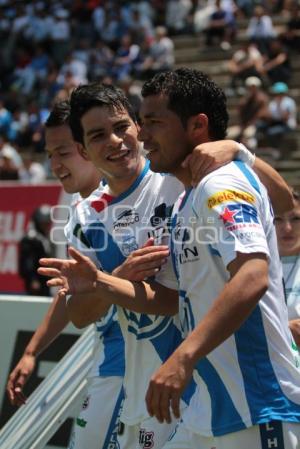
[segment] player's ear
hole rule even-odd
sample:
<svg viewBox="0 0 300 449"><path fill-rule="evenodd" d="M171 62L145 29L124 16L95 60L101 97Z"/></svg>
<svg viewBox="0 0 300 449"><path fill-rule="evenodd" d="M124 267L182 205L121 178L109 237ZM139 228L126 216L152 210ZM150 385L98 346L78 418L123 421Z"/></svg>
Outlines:
<svg viewBox="0 0 300 449"><path fill-rule="evenodd" d="M208 118L206 114L200 113L189 118L187 125L188 129L188 132L194 141L199 143L199 141L205 139L208 134Z"/></svg>
<svg viewBox="0 0 300 449"><path fill-rule="evenodd" d="M81 157L87 161L90 160L87 152L84 146L81 144L77 142L76 141L77 150L81 156Z"/></svg>

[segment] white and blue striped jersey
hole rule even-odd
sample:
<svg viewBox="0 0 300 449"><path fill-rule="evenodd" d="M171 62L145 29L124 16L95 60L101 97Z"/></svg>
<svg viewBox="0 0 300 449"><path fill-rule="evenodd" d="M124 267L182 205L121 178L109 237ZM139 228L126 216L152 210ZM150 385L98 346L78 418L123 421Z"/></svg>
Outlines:
<svg viewBox="0 0 300 449"><path fill-rule="evenodd" d="M198 362L195 368L196 391L183 417L186 426L193 432L206 436L218 436L240 430L253 425L274 420L300 422L300 360L298 351L288 327L288 315L283 293L281 264L279 259L272 211L266 191L254 173L241 162L233 162L207 175L195 189L187 190L174 207L172 223L171 244L174 268L179 282L182 326L187 333L191 332L207 312L229 279L228 264L236 258L236 253L262 253L267 255L269 264L269 287L251 314L237 331L214 350Z"/></svg>
<svg viewBox="0 0 300 449"><path fill-rule="evenodd" d="M125 368L124 355L124 342L117 317L116 307L112 306L108 311L106 315L94 323L96 335L92 367L88 375L88 378L94 377L119 376L123 377ZM88 246L83 234L80 224L77 219L77 215L76 211L83 200L79 194L74 194L72 198L70 217L64 229L69 245L74 247L87 256L99 267L98 261L93 250Z"/></svg>
<svg viewBox="0 0 300 449"><path fill-rule="evenodd" d="M283 276L285 287L286 300L288 309L288 314L289 320L300 319L300 255L294 255L292 256L287 256L281 257L281 259L283 270Z"/></svg>
<svg viewBox="0 0 300 449"><path fill-rule="evenodd" d="M149 169L149 161L146 161L142 172L128 190L117 197L111 197L108 186L102 186L100 190L81 203L77 210L77 215L82 227L84 237L95 252L99 264L104 271L110 273L123 262L131 252L144 245L150 237L154 237L158 244L164 241L164 237L169 238L168 223L175 200L183 190L183 186L173 176L154 173ZM145 404L145 396L151 376L160 365L174 350L182 340L179 323L174 317L156 316L137 313L118 307L118 317L125 343L125 373L124 380L125 398L121 420L130 425L136 424L149 417ZM168 279L168 273L164 272L164 277Z"/></svg>

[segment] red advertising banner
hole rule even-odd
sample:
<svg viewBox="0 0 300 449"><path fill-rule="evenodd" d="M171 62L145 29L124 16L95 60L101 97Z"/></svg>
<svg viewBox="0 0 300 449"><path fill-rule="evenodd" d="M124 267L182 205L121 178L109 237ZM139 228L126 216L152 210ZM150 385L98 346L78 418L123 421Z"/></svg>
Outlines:
<svg viewBox="0 0 300 449"><path fill-rule="evenodd" d="M26 185L18 183L8 182L2 182L0 185L0 293L19 293L24 292L23 280L18 276L18 243L26 232L33 211L42 204L56 205L60 204L62 192L61 184L55 183L50 183L39 185Z"/></svg>

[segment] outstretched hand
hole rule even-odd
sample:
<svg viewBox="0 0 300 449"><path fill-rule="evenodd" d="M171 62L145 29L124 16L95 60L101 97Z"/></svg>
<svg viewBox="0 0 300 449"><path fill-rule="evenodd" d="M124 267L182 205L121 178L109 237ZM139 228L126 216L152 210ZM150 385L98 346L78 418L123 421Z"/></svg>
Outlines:
<svg viewBox="0 0 300 449"><path fill-rule="evenodd" d="M71 259L43 258L39 260L41 267L37 269L39 274L50 277L51 279L46 282L49 287L60 287L62 293L67 294L72 294L81 293L93 290L94 287L97 280L97 275L98 271L96 266L88 257L84 256L78 251L71 247L68 250Z"/></svg>
<svg viewBox="0 0 300 449"><path fill-rule="evenodd" d="M143 247L132 252L122 264L111 273L115 276L132 281L142 281L157 274L161 267L166 262L169 255L169 249L167 245L154 246L154 239L152 238L145 243Z"/></svg>

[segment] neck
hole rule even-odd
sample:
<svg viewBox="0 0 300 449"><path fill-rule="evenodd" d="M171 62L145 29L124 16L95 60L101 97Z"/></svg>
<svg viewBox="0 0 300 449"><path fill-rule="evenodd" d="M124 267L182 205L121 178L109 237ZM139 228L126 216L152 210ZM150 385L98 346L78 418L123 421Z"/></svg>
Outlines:
<svg viewBox="0 0 300 449"><path fill-rule="evenodd" d="M172 174L180 181L184 184L185 188L191 187L192 185L192 179L190 170L188 168L178 167L172 171Z"/></svg>
<svg viewBox="0 0 300 449"><path fill-rule="evenodd" d="M80 191L79 192L80 196L83 198L87 198L93 191L97 189L101 180L101 178L100 176L92 181L90 184Z"/></svg>
<svg viewBox="0 0 300 449"><path fill-rule="evenodd" d="M137 167L134 173L126 178L107 178L106 180L108 184L110 193L113 196L118 196L127 191L130 187L135 181L141 173L145 165L145 158L141 157L137 165Z"/></svg>

